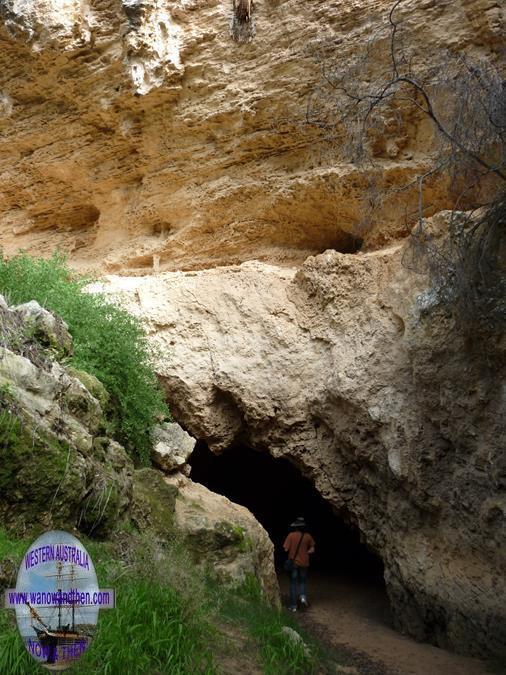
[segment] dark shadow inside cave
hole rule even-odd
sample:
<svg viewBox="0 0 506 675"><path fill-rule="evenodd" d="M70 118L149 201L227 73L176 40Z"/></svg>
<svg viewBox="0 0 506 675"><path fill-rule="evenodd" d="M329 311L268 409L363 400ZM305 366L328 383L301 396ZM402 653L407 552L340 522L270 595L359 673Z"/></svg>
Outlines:
<svg viewBox="0 0 506 675"><path fill-rule="evenodd" d="M275 546L276 565L279 570L285 557L282 546L290 524L297 516L303 515L316 542L316 549L310 568L326 575L338 575L376 586L383 586L383 562L361 542L358 530L346 524L321 497L311 483L301 475L300 471L286 459L275 459L267 453L255 451L243 446L231 448L220 455L214 455L205 444L199 441L190 459L191 479L249 509L268 532Z"/></svg>

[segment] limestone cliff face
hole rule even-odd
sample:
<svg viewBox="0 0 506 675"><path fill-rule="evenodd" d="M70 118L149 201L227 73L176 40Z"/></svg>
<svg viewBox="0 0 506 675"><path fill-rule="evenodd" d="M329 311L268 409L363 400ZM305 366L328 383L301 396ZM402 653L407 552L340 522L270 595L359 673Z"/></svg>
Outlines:
<svg viewBox="0 0 506 675"><path fill-rule="evenodd" d="M103 271L201 268L253 259L291 264L328 248L352 252L360 244L353 231L364 205L364 179L352 165L327 154L304 122L308 93L322 76L314 57L318 45L332 40L331 51L343 68L386 16L391 4L388 0L255 0L253 6L254 39L237 43L230 34L233 0L4 0L0 4L0 243L8 254L20 248L47 254L57 246L70 253L75 266ZM449 47L477 56L497 52L501 42L501 10L496 0L406 0L399 8L405 38L430 59L434 49ZM391 186L400 185L424 165L432 143L430 130L418 120L405 120L401 135L385 122L378 164ZM388 203L364 239L371 249L405 233L403 219L407 204L401 194ZM435 185L429 200L434 211L446 205L444 186Z"/></svg>
<svg viewBox="0 0 506 675"><path fill-rule="evenodd" d="M146 319L153 340L163 349L158 369L175 416L197 437L219 452L235 439L293 461L343 517L354 523L385 562L388 588L399 626L412 634L468 652L497 652L505 638L504 557L504 469L500 446L502 413L495 345L484 343L480 358L468 356L464 343L437 311L427 319L413 298L425 287L400 265L408 199L400 192L366 233L355 232L364 206L364 178L353 165L323 151L317 133L303 123L308 93L320 78L314 47L326 45L344 66L392 6L385 0L255 0L248 40L233 40L233 0L3 0L0 4L0 242L7 255L21 248L40 255L61 247L77 268L133 274L109 279L105 288ZM400 8L406 36L428 62L434 50L446 47L494 60L501 44L503 10L495 0L405 0ZM403 134L391 130L386 119L376 160L391 188L401 184L425 167L434 144L430 130L419 119L402 120ZM445 185L431 186L430 207L434 213L448 206ZM151 493L139 478L136 488L141 502ZM158 509L140 507L140 525ZM144 278L135 276L159 270L168 273Z"/></svg>
<svg viewBox="0 0 506 675"><path fill-rule="evenodd" d="M505 357L494 343L482 342L479 355L469 354L464 343L437 309L425 316L424 280L412 276L401 264L404 247L396 245L381 251L352 256L330 251L307 260L298 271L255 262L201 272L171 273L142 278L108 277L102 287L144 318L161 355L158 369L175 416L217 452L232 444L245 444L291 460L345 519L359 528L367 542L385 561L387 586L398 626L414 636L470 653L499 652L506 635L505 594L501 579L505 571L504 430L505 408L498 369Z"/></svg>

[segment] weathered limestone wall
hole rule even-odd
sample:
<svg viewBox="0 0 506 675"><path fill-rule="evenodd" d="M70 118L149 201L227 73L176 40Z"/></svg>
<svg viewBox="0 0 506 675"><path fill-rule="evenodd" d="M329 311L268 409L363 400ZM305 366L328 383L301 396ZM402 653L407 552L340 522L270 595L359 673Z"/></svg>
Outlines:
<svg viewBox="0 0 506 675"><path fill-rule="evenodd" d="M308 93L320 77L313 47L330 39L344 67L392 7L388 0L254 0L254 39L240 44L231 38L232 0L5 0L0 3L0 245L8 255L21 248L48 256L57 246L69 254L76 269L133 274L133 278L111 278L110 289L148 321L153 338L164 351L158 367L176 417L217 452L237 438L254 447L291 458L314 483L322 495L359 528L385 561L388 587L399 625L414 635L471 652L497 651L504 636L503 556L504 519L500 374L495 346L484 343L481 355L470 358L441 315L427 321L413 303L418 283L399 266L407 205L404 192L389 201L364 238L363 254L341 255L358 247L355 228L364 206L364 179L354 166L324 152L314 134L303 123ZM405 37L427 62L442 47L496 60L502 44L504 11L495 0L405 0L399 8ZM376 162L393 188L424 168L434 145L430 128L417 119L401 119L401 133L385 122ZM434 212L448 206L445 186L438 182L426 197ZM134 275L182 269L188 271L138 279Z"/></svg>
<svg viewBox="0 0 506 675"><path fill-rule="evenodd" d="M101 287L146 320L152 339L161 352L157 368L175 416L197 437L205 440L216 453L235 441L291 459L344 518L357 526L385 562L387 586L398 626L416 637L472 654L499 652L506 636L506 621L503 577L506 570L505 550L504 395L499 385L505 354L493 343L482 342L478 353L470 354L438 309L426 317L419 297L425 280L414 277L400 265L404 247L396 245L374 253L346 255L331 251L308 259L298 271L255 262L200 272L170 273L141 278L108 276Z"/></svg>
<svg viewBox="0 0 506 675"><path fill-rule="evenodd" d="M73 352L73 343L66 324L34 302L9 307L0 294L0 521L2 526L23 534L41 526L50 529L78 527L88 534L107 536L124 517L131 500L133 465L124 448L106 434L105 405L107 394L99 381L91 375L71 368L60 363Z"/></svg>
<svg viewBox="0 0 506 675"><path fill-rule="evenodd" d="M292 265L328 248L349 252L358 245L351 233L364 207L364 179L353 165L326 153L304 123L308 93L321 76L312 54L319 43L333 39L332 52L344 67L387 16L389 0L254 0L255 37L248 43L236 43L230 35L233 0L5 0L0 6L0 244L9 255L21 247L37 254L48 254L57 246L70 253L74 266L103 271L197 269L255 259ZM493 59L502 41L501 10L495 0L404 0L398 11L406 41L420 52L422 63L431 59L435 49L449 47L476 56L486 53ZM411 118L392 128L387 119L377 160L391 186L402 184L425 164L432 142L430 127ZM405 197L403 192L388 202L366 238L365 247L376 248L404 234ZM426 197L436 211L446 205L445 186L437 184Z"/></svg>

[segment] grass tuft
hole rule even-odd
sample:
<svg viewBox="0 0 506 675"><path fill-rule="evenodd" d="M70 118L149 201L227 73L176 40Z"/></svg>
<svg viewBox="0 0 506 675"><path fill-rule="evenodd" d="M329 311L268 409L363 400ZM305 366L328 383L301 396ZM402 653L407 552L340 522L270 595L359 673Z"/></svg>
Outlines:
<svg viewBox="0 0 506 675"><path fill-rule="evenodd" d="M244 625L258 646L265 675L310 675L318 671L320 656L320 650L313 640L301 635L300 627L283 611L271 607L263 600L258 580L250 575L235 592L222 595L220 612L227 620ZM294 633L286 632L284 628L290 629L300 636L300 640L293 638Z"/></svg>
<svg viewBox="0 0 506 675"><path fill-rule="evenodd" d="M233 656L238 665L243 660L262 663L262 672L268 675L306 675L335 672L320 644L303 633L291 616L268 605L263 599L258 581L251 576L238 588L231 590L211 581L192 564L188 554L176 538L170 547L162 546L150 535L126 532L116 533L114 542L100 542L83 538L83 543L92 557L101 587L116 588L117 608L101 612L94 640L84 655L69 671L69 675L148 675L214 675L233 672L220 668L230 655L229 638L238 637L244 651ZM0 672L15 675L30 675L41 671L27 653L15 626L12 612L0 611ZM11 540L0 529L0 563L6 555L19 563L28 543Z"/></svg>

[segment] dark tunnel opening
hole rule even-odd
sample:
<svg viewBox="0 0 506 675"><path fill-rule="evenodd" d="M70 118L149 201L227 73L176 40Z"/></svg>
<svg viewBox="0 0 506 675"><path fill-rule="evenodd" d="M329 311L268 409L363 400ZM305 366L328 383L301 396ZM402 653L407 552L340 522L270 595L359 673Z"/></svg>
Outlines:
<svg viewBox="0 0 506 675"><path fill-rule="evenodd" d="M316 549L311 561L311 569L330 574L343 574L369 584L383 585L383 562L361 542L358 530L346 524L321 497L311 483L287 460L282 458L276 459L266 453L255 451L243 446L232 448L219 455L214 455L203 442L199 442L190 459L192 480L203 484L210 489L249 509L268 532L275 547L275 562L279 571L285 556L282 545L289 530L289 523L303 515L316 542Z"/></svg>

